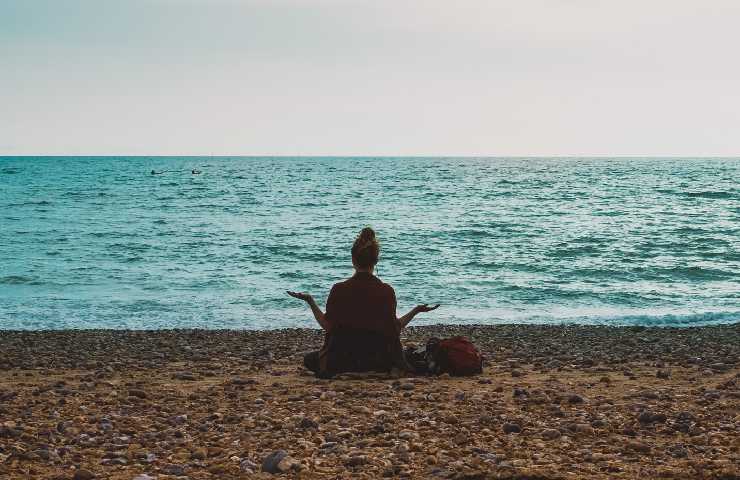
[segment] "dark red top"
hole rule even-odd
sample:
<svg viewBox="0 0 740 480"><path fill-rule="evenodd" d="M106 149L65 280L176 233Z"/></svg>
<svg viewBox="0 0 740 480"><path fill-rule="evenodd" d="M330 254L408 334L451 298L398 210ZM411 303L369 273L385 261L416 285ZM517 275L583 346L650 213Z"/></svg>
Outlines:
<svg viewBox="0 0 740 480"><path fill-rule="evenodd" d="M350 278L333 286L327 300L325 319L329 326L329 333L338 329L349 329L375 332L391 338L399 336L399 329L396 314L396 299L394 289L370 273L358 272Z"/></svg>
<svg viewBox="0 0 740 480"><path fill-rule="evenodd" d="M396 316L396 297L392 287L371 274L359 271L348 280L334 284L327 300L325 319L328 325L324 344L319 354L321 374L330 374L349 371L387 370L394 366L403 366L399 327Z"/></svg>

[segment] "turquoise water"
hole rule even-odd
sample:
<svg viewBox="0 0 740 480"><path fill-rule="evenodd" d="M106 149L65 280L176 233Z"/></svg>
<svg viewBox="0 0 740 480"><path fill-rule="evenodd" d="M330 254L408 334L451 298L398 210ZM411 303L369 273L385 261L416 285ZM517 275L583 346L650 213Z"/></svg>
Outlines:
<svg viewBox="0 0 740 480"><path fill-rule="evenodd" d="M378 276L396 288L400 314L418 302L442 303L441 309L418 318L417 323L565 322L655 325L707 324L740 321L740 159L630 159L282 158L140 157L100 158L0 158L0 329L116 328L268 328L315 325L306 307L284 294L285 289L308 290L323 304L331 284L351 274L349 249L356 232L366 224L375 227L383 244ZM160 175L150 175L152 169L167 171Z"/></svg>

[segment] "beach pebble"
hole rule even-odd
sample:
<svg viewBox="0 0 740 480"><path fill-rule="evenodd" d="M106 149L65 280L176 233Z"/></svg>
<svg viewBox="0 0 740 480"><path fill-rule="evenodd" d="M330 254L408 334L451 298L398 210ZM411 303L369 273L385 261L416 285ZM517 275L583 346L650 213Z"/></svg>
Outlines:
<svg viewBox="0 0 740 480"><path fill-rule="evenodd" d="M690 412L686 411L682 411L678 413L676 417L676 421L682 423L691 423L696 421L696 416Z"/></svg>
<svg viewBox="0 0 740 480"><path fill-rule="evenodd" d="M212 475L217 477L221 477L226 473L228 469L226 465L222 464L216 464L209 467L208 468L208 472Z"/></svg>
<svg viewBox="0 0 740 480"><path fill-rule="evenodd" d="M148 395L146 391L139 389L130 389L128 392L129 396L138 398L142 399L146 399Z"/></svg>
<svg viewBox="0 0 740 480"><path fill-rule="evenodd" d="M191 454L191 458L197 460L203 460L207 458L208 454L207 455L207 450L204 448L196 448Z"/></svg>
<svg viewBox="0 0 740 480"><path fill-rule="evenodd" d="M667 418L665 414L659 413L654 413L648 410L645 410L638 415L638 421L643 424L662 423L666 422Z"/></svg>
<svg viewBox="0 0 740 480"><path fill-rule="evenodd" d="M178 415L173 417L172 419L172 423L176 425L182 425L188 422L188 416L184 414L182 415Z"/></svg>
<svg viewBox="0 0 740 480"><path fill-rule="evenodd" d="M299 423L299 428L304 429L318 429L319 425L316 421L312 419L307 417L303 417Z"/></svg>
<svg viewBox="0 0 740 480"><path fill-rule="evenodd" d="M252 385L257 383L255 379L250 378L246 378L238 377L237 378L233 378L230 383L234 385L242 386L247 385Z"/></svg>
<svg viewBox="0 0 740 480"><path fill-rule="evenodd" d="M708 367L714 370L719 372L723 372L729 370L730 366L724 363L721 362L717 362L712 364Z"/></svg>
<svg viewBox="0 0 740 480"><path fill-rule="evenodd" d="M555 429L547 429L542 431L541 436L543 439L548 440L553 440L561 437L561 433L559 430Z"/></svg>
<svg viewBox="0 0 740 480"><path fill-rule="evenodd" d="M594 432L593 426L585 423L575 423L568 426L569 430L576 433L585 434L593 434Z"/></svg>
<svg viewBox="0 0 740 480"><path fill-rule="evenodd" d="M637 441L632 440L625 443L625 450L628 452L634 452L644 454L650 453L651 447L645 443Z"/></svg>
<svg viewBox="0 0 740 480"><path fill-rule="evenodd" d="M669 449L671 456L675 458L687 458L689 454L688 450L684 447L679 445L675 446L674 446Z"/></svg>
<svg viewBox="0 0 740 480"><path fill-rule="evenodd" d="M185 467L181 465L175 464L167 464L162 467L162 472L168 475L179 476L185 476Z"/></svg>
<svg viewBox="0 0 740 480"><path fill-rule="evenodd" d="M241 472L247 474L253 474L257 468L259 466L256 464L248 459L244 459L240 461L239 467Z"/></svg>
<svg viewBox="0 0 740 480"><path fill-rule="evenodd" d="M504 423L502 427L503 432L508 434L513 433L520 433L521 431L521 426L515 423Z"/></svg>
<svg viewBox="0 0 740 480"><path fill-rule="evenodd" d="M345 462L345 464L349 467L359 467L357 466L365 465L368 461L367 457L363 455L359 455L355 456L352 456L348 458Z"/></svg>
<svg viewBox="0 0 740 480"><path fill-rule="evenodd" d="M468 443L469 439L469 436L464 432L459 432L454 438L454 442L458 444L463 444Z"/></svg>
<svg viewBox="0 0 740 480"><path fill-rule="evenodd" d="M412 431L406 430L399 432L398 438L404 440L412 440L418 438L419 436L418 434Z"/></svg>
<svg viewBox="0 0 740 480"><path fill-rule="evenodd" d="M150 476L146 474L141 474L133 477L132 480L155 480L155 477Z"/></svg>
<svg viewBox="0 0 740 480"><path fill-rule="evenodd" d="M264 472L276 474L277 473L284 473L300 465L300 463L289 455L285 450L279 450L270 454L263 460L262 467L262 471Z"/></svg>
<svg viewBox="0 0 740 480"><path fill-rule="evenodd" d="M87 470L83 469L79 469L77 470L76 470L73 476L73 480L92 480L96 478L95 474Z"/></svg>
<svg viewBox="0 0 740 480"><path fill-rule="evenodd" d="M528 396L529 392L525 389L516 387L513 390L513 397L521 397Z"/></svg>

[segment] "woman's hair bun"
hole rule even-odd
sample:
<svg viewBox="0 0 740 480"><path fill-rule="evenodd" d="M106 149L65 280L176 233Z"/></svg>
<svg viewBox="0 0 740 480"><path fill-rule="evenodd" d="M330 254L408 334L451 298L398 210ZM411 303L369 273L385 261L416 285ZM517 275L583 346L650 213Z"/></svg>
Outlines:
<svg viewBox="0 0 740 480"><path fill-rule="evenodd" d="M375 231L369 227L364 227L357 237L352 247L352 256L356 264L361 267L364 268L375 265L378 261L380 246L378 240L377 242Z"/></svg>
<svg viewBox="0 0 740 480"><path fill-rule="evenodd" d="M370 241L374 240L376 235L375 234L374 230L370 227L367 227L363 228L359 235L359 239L363 240L364 241Z"/></svg>

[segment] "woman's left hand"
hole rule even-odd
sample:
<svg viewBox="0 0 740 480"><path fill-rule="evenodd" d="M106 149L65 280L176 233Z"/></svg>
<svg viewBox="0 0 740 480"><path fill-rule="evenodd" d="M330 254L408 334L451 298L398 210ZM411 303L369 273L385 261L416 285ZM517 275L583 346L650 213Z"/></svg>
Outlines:
<svg viewBox="0 0 740 480"><path fill-rule="evenodd" d="M439 304L433 306L430 306L427 304L420 304L415 307L415 308L418 313L422 313L431 311L436 309L441 305Z"/></svg>
<svg viewBox="0 0 740 480"><path fill-rule="evenodd" d="M286 293L291 296L309 303L313 301L313 297L308 293L302 292L287 291Z"/></svg>

